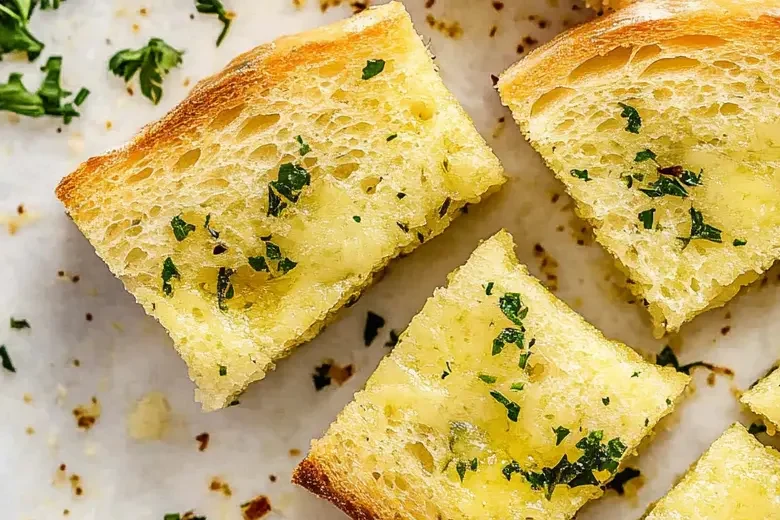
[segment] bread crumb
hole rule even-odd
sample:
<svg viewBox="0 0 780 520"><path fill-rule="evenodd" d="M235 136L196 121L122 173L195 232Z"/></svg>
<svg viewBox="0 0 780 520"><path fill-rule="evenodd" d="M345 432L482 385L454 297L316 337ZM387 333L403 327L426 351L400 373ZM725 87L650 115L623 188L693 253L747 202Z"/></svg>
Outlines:
<svg viewBox="0 0 780 520"><path fill-rule="evenodd" d="M242 514L244 520L259 520L272 510L269 499L265 496L261 495L241 505Z"/></svg>
<svg viewBox="0 0 780 520"><path fill-rule="evenodd" d="M289 450L289 455L292 457L296 457L301 455L301 451L299 449L293 448Z"/></svg>
<svg viewBox="0 0 780 520"><path fill-rule="evenodd" d="M26 404L31 404L33 400L32 394L26 393L24 394L23 395L23 402Z"/></svg>
<svg viewBox="0 0 780 520"><path fill-rule="evenodd" d="M224 481L219 477L213 477L209 485L209 490L222 493L226 497L232 497L232 491L228 483Z"/></svg>
<svg viewBox="0 0 780 520"><path fill-rule="evenodd" d="M25 433L28 435L33 435L35 434L35 430L33 427L29 426L27 428L26 426Z"/></svg>
<svg viewBox="0 0 780 520"><path fill-rule="evenodd" d="M427 24L441 33L453 39L460 39L463 35L463 29L458 21L439 20L429 13L426 17Z"/></svg>
<svg viewBox="0 0 780 520"><path fill-rule="evenodd" d="M113 125L112 121L109 120L105 122L105 126L106 130L111 130L113 126Z"/></svg>
<svg viewBox="0 0 780 520"><path fill-rule="evenodd" d="M499 137L503 132L505 128L505 123L506 119L503 116L499 118L498 119L497 123L492 132L492 137L495 139Z"/></svg>
<svg viewBox="0 0 780 520"><path fill-rule="evenodd" d="M23 226L30 224L38 220L39 216L28 211L23 204L18 204L15 214L0 214L0 225L5 225L7 229L8 234L12 236L16 234Z"/></svg>
<svg viewBox="0 0 780 520"><path fill-rule="evenodd" d="M162 439L167 431L169 426L171 415L171 408L165 396L159 392L149 392L136 402L132 410L128 416L128 435L132 438L138 441L152 441Z"/></svg>
<svg viewBox="0 0 780 520"><path fill-rule="evenodd" d="M84 405L80 405L73 409L73 414L76 420L77 427L86 431L87 430L91 429L100 417L101 413L101 406L97 398L93 396L90 404Z"/></svg>
<svg viewBox="0 0 780 520"><path fill-rule="evenodd" d="M539 261L539 267L545 279L544 285L552 292L556 292L559 288L558 283L558 271L559 263L550 255L549 255L541 244L537 243L534 247L534 255Z"/></svg>

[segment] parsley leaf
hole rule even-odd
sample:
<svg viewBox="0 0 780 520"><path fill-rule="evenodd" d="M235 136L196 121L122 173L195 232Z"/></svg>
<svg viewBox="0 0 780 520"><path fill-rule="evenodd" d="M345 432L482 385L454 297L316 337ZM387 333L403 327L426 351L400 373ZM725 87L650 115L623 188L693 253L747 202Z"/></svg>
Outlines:
<svg viewBox="0 0 780 520"><path fill-rule="evenodd" d="M5 345L0 345L0 360L2 367L8 371L15 373L16 370L9 356Z"/></svg>
<svg viewBox="0 0 780 520"><path fill-rule="evenodd" d="M196 230L196 227L193 225L188 223L182 219L181 214L179 214L171 219L171 226L176 240L180 242L184 240L189 234L191 232Z"/></svg>
<svg viewBox="0 0 780 520"><path fill-rule="evenodd" d="M638 218L643 224L644 229L649 230L653 228L654 215L656 210L657 209L653 208L641 212L638 214Z"/></svg>
<svg viewBox="0 0 780 520"><path fill-rule="evenodd" d="M602 403L606 406L608 406L610 403L610 397L607 396L607 397L602 398Z"/></svg>
<svg viewBox="0 0 780 520"><path fill-rule="evenodd" d="M524 348L524 329L504 328L498 336L493 342L492 355L494 356L501 353L507 343L516 344L520 348Z"/></svg>
<svg viewBox="0 0 780 520"><path fill-rule="evenodd" d="M247 259L249 264L255 271L260 272L271 272L265 258L262 256L257 256L255 257L250 257Z"/></svg>
<svg viewBox="0 0 780 520"><path fill-rule="evenodd" d="M29 20L34 8L35 2L28 0L0 0L0 55L15 51L26 52L29 61L35 60L42 52L44 44L32 35L28 29Z"/></svg>
<svg viewBox="0 0 780 520"><path fill-rule="evenodd" d="M212 214L207 214L204 225L204 227L207 231L215 240L220 238L220 234L218 231L214 230L210 227L211 215Z"/></svg>
<svg viewBox="0 0 780 520"><path fill-rule="evenodd" d="M656 357L656 364L660 366L670 366L674 368L679 372L690 375L691 369L698 367L703 367L711 370L715 368L712 364L701 361L693 362L686 365L680 365L680 364L674 352L671 347L667 345ZM670 402L666 404L671 404Z"/></svg>
<svg viewBox="0 0 780 520"><path fill-rule="evenodd" d="M517 422L520 410L520 406L516 403L506 398L504 395L497 391L491 391L490 394L495 400L504 406L507 410L507 416L510 421Z"/></svg>
<svg viewBox="0 0 780 520"><path fill-rule="evenodd" d="M267 216L279 217L284 209L287 207L287 204L281 200L281 199L274 191L269 183L268 194L268 198L269 202L268 205Z"/></svg>
<svg viewBox="0 0 780 520"><path fill-rule="evenodd" d="M560 445L563 440L570 434L570 430L562 426L558 426L557 428L553 428L552 430L556 435L556 446Z"/></svg>
<svg viewBox="0 0 780 520"><path fill-rule="evenodd" d="M446 368L442 373L441 378L442 380L451 375L452 371L449 360L444 364L446 364Z"/></svg>
<svg viewBox="0 0 780 520"><path fill-rule="evenodd" d="M379 330L384 327L386 322L383 317L368 310L363 335L365 347L371 346L370 345L378 335Z"/></svg>
<svg viewBox="0 0 780 520"><path fill-rule="evenodd" d="M227 374L227 367L223 365L219 364L221 365L218 365L219 369L219 375L222 376L226 376Z"/></svg>
<svg viewBox="0 0 780 520"><path fill-rule="evenodd" d="M365 80L371 79L383 71L385 66L385 61L381 59L372 59L367 61L366 65L362 71L362 79Z"/></svg>
<svg viewBox="0 0 780 520"><path fill-rule="evenodd" d="M27 90L22 81L22 75L17 73L10 74L8 82L4 84L0 84L0 111L6 111L13 112L21 115L33 117L39 117L45 114L42 99L38 95Z"/></svg>
<svg viewBox="0 0 780 520"><path fill-rule="evenodd" d="M684 170L680 177L681 182L689 187L698 186L702 184L702 180L703 170L697 175L692 172L688 170Z"/></svg>
<svg viewBox="0 0 780 520"><path fill-rule="evenodd" d="M22 319L18 320L12 317L10 319L10 327L13 329L30 329L31 327L29 323L26 319Z"/></svg>
<svg viewBox="0 0 780 520"><path fill-rule="evenodd" d="M768 428L763 424L753 423L749 426L748 433L749 433L753 435L766 432Z"/></svg>
<svg viewBox="0 0 780 520"><path fill-rule="evenodd" d="M522 391L524 387L524 383L518 382L516 382L511 385L510 389L514 391Z"/></svg>
<svg viewBox="0 0 780 520"><path fill-rule="evenodd" d="M170 282L173 278L180 280L180 274L171 258L172 257L167 257L163 263L162 276L162 287L163 293L167 296L171 296L173 292L173 288Z"/></svg>
<svg viewBox="0 0 780 520"><path fill-rule="evenodd" d="M722 231L716 227L704 223L702 213L691 206L689 212L692 220L690 236L688 237L679 237L680 240L687 246L690 241L696 239L706 240L717 243L722 243Z"/></svg>
<svg viewBox="0 0 780 520"><path fill-rule="evenodd" d="M492 376L484 374L479 374L478 377L480 380L488 384L492 384L496 382L497 380L496 376Z"/></svg>
<svg viewBox="0 0 780 520"><path fill-rule="evenodd" d="M513 461L508 464L502 469L502 473L508 481L511 481L512 474L517 473L521 473L522 471L519 465L516 461Z"/></svg>
<svg viewBox="0 0 780 520"><path fill-rule="evenodd" d="M614 478L610 482L606 484L605 489L611 489L616 491L620 496L624 495L625 491L624 487L626 483L640 476L641 474L640 470L628 467L615 474Z"/></svg>
<svg viewBox="0 0 780 520"><path fill-rule="evenodd" d="M297 202L301 191L304 187L310 185L310 175L306 169L300 166L290 163L285 163L280 166L277 179L269 184L281 195L292 202Z"/></svg>
<svg viewBox="0 0 780 520"><path fill-rule="evenodd" d="M386 141L389 142L390 142L397 138L397 133L395 133L388 136L387 135Z"/></svg>
<svg viewBox="0 0 780 520"><path fill-rule="evenodd" d="M522 320L528 315L528 307L523 304L519 293L504 293L506 294L499 299L499 306L501 310L508 319L517 325L522 327L523 325Z"/></svg>
<svg viewBox="0 0 780 520"><path fill-rule="evenodd" d="M651 183L649 188L640 189L640 191L652 198L661 197L665 195L676 196L683 198L688 197L688 192L676 178L661 176L656 182Z"/></svg>
<svg viewBox="0 0 780 520"><path fill-rule="evenodd" d="M649 149L645 149L645 150L638 152L635 157L634 161L638 163L643 162L650 160L656 161L657 155L653 151Z"/></svg>
<svg viewBox="0 0 780 520"><path fill-rule="evenodd" d="M220 266L217 277L217 300L219 309L226 312L228 308L226 301L232 299L234 296L234 288L229 278L236 272L233 269Z"/></svg>
<svg viewBox="0 0 780 520"><path fill-rule="evenodd" d="M631 133L638 134L642 124L641 118L637 110L633 107L629 105L622 103L617 104L623 109L620 117L627 118L627 125L625 130Z"/></svg>
<svg viewBox="0 0 780 520"><path fill-rule="evenodd" d="M195 6L198 12L206 14L217 14L219 21L225 24L216 41L217 48L222 42L228 31L234 17L233 13L226 10L220 0L195 0Z"/></svg>
<svg viewBox="0 0 780 520"><path fill-rule="evenodd" d="M490 296L491 294L492 296L492 291L494 286L494 282L489 282L484 286L486 295Z"/></svg>
<svg viewBox="0 0 780 520"><path fill-rule="evenodd" d="M299 150L300 156L304 156L310 152L311 150L310 146L305 142L304 141L301 135L299 135L295 137L295 139L299 144L300 145Z"/></svg>
<svg viewBox="0 0 780 520"><path fill-rule="evenodd" d="M269 260L280 260L282 257L281 250L279 246L269 241L266 241L266 255Z"/></svg>
<svg viewBox="0 0 780 520"><path fill-rule="evenodd" d="M282 274L286 274L290 271L297 266L297 263L287 257L285 257L278 263L277 268Z"/></svg>
<svg viewBox="0 0 780 520"><path fill-rule="evenodd" d="M351 218L357 223L360 223L362 219L361 218L360 216L356 215Z"/></svg>
<svg viewBox="0 0 780 520"><path fill-rule="evenodd" d="M41 9L44 10L52 9L57 10L60 6L61 1L66 1L64 0L41 0Z"/></svg>
<svg viewBox="0 0 780 520"><path fill-rule="evenodd" d="M157 105L162 97L162 84L163 76L168 74L171 69L181 64L183 52L172 47L159 38L151 38L145 47L138 49L124 49L113 55L109 62L109 70L117 76L121 77L128 83L139 69L139 80L142 94Z"/></svg>
<svg viewBox="0 0 780 520"><path fill-rule="evenodd" d="M589 173L587 169L581 170L577 169L574 169L570 170L570 175L576 178L583 180L587 182L593 180L589 177Z"/></svg>

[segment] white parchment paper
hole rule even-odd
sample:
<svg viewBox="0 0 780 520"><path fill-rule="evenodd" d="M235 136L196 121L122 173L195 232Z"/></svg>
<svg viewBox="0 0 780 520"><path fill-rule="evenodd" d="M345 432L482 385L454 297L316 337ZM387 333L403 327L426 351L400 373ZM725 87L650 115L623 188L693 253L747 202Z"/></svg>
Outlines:
<svg viewBox="0 0 780 520"><path fill-rule="evenodd" d="M308 0L300 10L289 0L224 0L239 15L220 49L213 45L221 26L215 17L196 14L192 0L67 0L58 11L35 14L31 29L48 47L34 65L14 59L0 62L0 80L19 70L33 90L40 80L39 68L49 54L64 55L64 84L75 91L83 84L92 90L81 117L65 127L53 119L27 120L0 114L0 344L6 344L18 373L0 372L0 518L45 520L58 518L93 519L161 519L165 513L194 510L212 520L241 518L239 504L261 494L268 496L275 511L268 518L337 520L344 516L333 507L288 483L292 469L370 374L388 350L382 346L392 328L400 332L449 271L463 263L479 242L504 226L515 235L518 257L556 290L556 294L610 336L650 355L664 345L652 339L648 317L618 285L620 276L607 255L589 237L559 185L522 138L493 89L491 79L519 58L518 44L529 50L588 14L573 0L507 0L503 10L494 9L489 0L438 0L428 9L425 0L406 0L419 31L430 41L443 77L504 164L512 181L496 196L462 217L445 234L391 265L385 277L318 338L278 365L279 369L242 396L240 406L205 415L192 400L193 387L164 330L135 304L66 216L52 192L58 181L86 158L124 142L145 123L159 117L185 96L193 82L220 69L233 55L283 34L301 31L349 15L347 5L321 12L318 0ZM728 304L693 321L673 342L683 363L703 359L736 370L735 379L718 378L708 386L705 373L695 373L695 390L633 464L643 472L644 483L632 497L608 496L585 507L579 519L638 519L648 504L662 496L682 473L731 422L754 420L742 414L732 389L746 387L779 358L780 308L777 271ZM163 101L156 107L138 94L129 96L122 81L107 72L108 57L121 48L139 47L154 35L185 51L184 65L165 78ZM127 416L139 398L151 391L163 392L172 407L171 425L162 440L139 443L127 434ZM356 366L356 374L341 387L333 385L317 393L312 383L313 368L327 359ZM78 430L72 409L94 397L102 404L102 415L89 431ZM385 316L387 324L372 347L363 347L362 331L368 309ZM446 23L460 22L462 38L450 39L425 20L429 14ZM80 477L81 497L56 472L61 463ZM28 216L13 236L5 228L23 203ZM33 329L18 331L4 326L10 316L28 319ZM216 475L231 486L232 497L208 490ZM194 438L202 432L210 433L210 446L201 453ZM547 253L534 253L538 243Z"/></svg>

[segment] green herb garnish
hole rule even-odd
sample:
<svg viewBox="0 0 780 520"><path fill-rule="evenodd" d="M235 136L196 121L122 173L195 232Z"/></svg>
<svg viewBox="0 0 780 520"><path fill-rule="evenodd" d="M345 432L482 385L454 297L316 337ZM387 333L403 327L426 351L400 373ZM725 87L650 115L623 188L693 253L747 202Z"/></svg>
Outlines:
<svg viewBox="0 0 780 520"><path fill-rule="evenodd" d="M645 150L638 152L635 157L634 162L638 163L643 162L650 160L656 161L657 155L653 151L649 149L645 149Z"/></svg>
<svg viewBox="0 0 780 520"><path fill-rule="evenodd" d="M698 186L702 184L702 180L703 170L697 175L692 172L688 170L684 170L680 176L682 183L686 185L691 187Z"/></svg>
<svg viewBox="0 0 780 520"><path fill-rule="evenodd" d="M441 218L445 216L450 206L451 202L451 198L447 197L442 204L438 212L439 218Z"/></svg>
<svg viewBox="0 0 780 520"><path fill-rule="evenodd" d="M365 347L371 346L370 345L378 335L379 330L384 327L386 322L383 317L368 310L363 335Z"/></svg>
<svg viewBox="0 0 780 520"><path fill-rule="evenodd" d="M23 329L27 328L27 329L31 328L30 324L29 323L26 319L20 319L18 320L12 317L10 319L10 327L13 329Z"/></svg>
<svg viewBox="0 0 780 520"><path fill-rule="evenodd" d="M269 241L266 241L266 255L269 260L278 260L282 259L281 248L280 250L279 246Z"/></svg>
<svg viewBox="0 0 780 520"><path fill-rule="evenodd" d="M249 256L248 261L249 265L257 272L270 272L270 270L265 258L266 257L260 256L250 257Z"/></svg>
<svg viewBox="0 0 780 520"><path fill-rule="evenodd" d="M513 473L521 473L522 471L520 465L515 461L513 461L508 464L502 469L502 473L509 482Z"/></svg>
<svg viewBox="0 0 780 520"><path fill-rule="evenodd" d="M474 458L470 461L458 461L456 464L456 471L459 477L461 482L463 482L466 472L469 468L472 471L477 471L478 467L478 458Z"/></svg>
<svg viewBox="0 0 780 520"><path fill-rule="evenodd" d="M523 325L522 320L528 315L528 307L523 304L519 293L504 293L506 294L499 299L499 307L506 317L515 324L522 327Z"/></svg>
<svg viewBox="0 0 780 520"><path fill-rule="evenodd" d="M109 62L109 70L117 76L121 77L128 83L139 70L139 81L142 94L157 105L162 97L162 84L163 76L168 74L171 69L181 64L183 52L172 47L159 38L151 38L145 47L138 49L124 49L113 55Z"/></svg>
<svg viewBox="0 0 780 520"><path fill-rule="evenodd" d="M452 370L449 361L445 362L446 368L442 373L441 378L442 380L451 375Z"/></svg>
<svg viewBox="0 0 780 520"><path fill-rule="evenodd" d="M180 281L180 274L171 258L172 257L167 257L163 263L162 276L162 287L163 293L167 296L171 296L173 292L173 288L170 282L174 278Z"/></svg>
<svg viewBox="0 0 780 520"><path fill-rule="evenodd" d="M44 48L44 44L32 35L28 29L28 24L36 2L29 0L0 0L0 55L15 51L26 52L28 60L33 61L38 57Z"/></svg>
<svg viewBox="0 0 780 520"><path fill-rule="evenodd" d="M686 365L680 365L679 361L671 347L667 345L656 357L656 364L660 366L670 366L674 368L679 372L690 375L691 368L702 367L712 370L716 367L712 364L701 361L694 362ZM671 404L670 400L667 404Z"/></svg>
<svg viewBox="0 0 780 520"><path fill-rule="evenodd" d="M702 213L691 207L689 211L692 221L690 237L678 237L684 244L686 247L693 239L699 239L706 240L717 243L722 243L722 231L716 227L704 223Z"/></svg>
<svg viewBox="0 0 780 520"><path fill-rule="evenodd" d="M371 79L383 71L385 66L385 61L381 59L370 59L372 60L367 60L366 65L362 71L362 79L365 80Z"/></svg>
<svg viewBox="0 0 780 520"><path fill-rule="evenodd" d="M204 227L207 231L215 240L219 239L220 235L219 231L214 230L210 227L211 215L212 214L207 214L204 225Z"/></svg>
<svg viewBox="0 0 780 520"><path fill-rule="evenodd" d="M610 482L606 484L605 489L610 489L615 490L621 497L625 492L624 488L627 482L640 476L641 474L640 470L628 467L615 474L614 478Z"/></svg>
<svg viewBox="0 0 780 520"><path fill-rule="evenodd" d="M219 375L222 376L226 376L227 374L227 367L223 365L219 364L221 365L218 365L219 369Z"/></svg>
<svg viewBox="0 0 780 520"><path fill-rule="evenodd" d="M193 225L188 223L182 219L181 214L179 214L171 219L171 226L176 240L180 242L184 240L189 234L191 232L196 230L196 227Z"/></svg>
<svg viewBox="0 0 780 520"><path fill-rule="evenodd" d="M657 209L653 208L640 212L638 215L639 220L643 223L643 227L648 230L653 228L654 215L656 210Z"/></svg>
<svg viewBox="0 0 780 520"><path fill-rule="evenodd" d="M15 374L16 370L10 358L5 345L0 345L0 362L3 368Z"/></svg>
<svg viewBox="0 0 780 520"><path fill-rule="evenodd" d="M610 397L608 396L603 398L602 399L602 403L606 406L608 406L610 403Z"/></svg>
<svg viewBox="0 0 780 520"><path fill-rule="evenodd" d="M223 28L216 41L217 48L222 42L227 33L232 22L233 14L225 9L224 6L220 0L195 0L195 6L198 12L206 14L217 14L219 21L223 23Z"/></svg>
<svg viewBox="0 0 780 520"><path fill-rule="evenodd" d="M41 9L44 10L52 9L56 10L60 7L61 1L66 1L64 0L41 0Z"/></svg>
<svg viewBox="0 0 780 520"><path fill-rule="evenodd" d="M362 219L361 218L360 216L356 215L351 218L357 223L360 223Z"/></svg>
<svg viewBox="0 0 780 520"><path fill-rule="evenodd" d="M387 143L388 142L392 141L397 138L397 133L396 133L389 135L386 139Z"/></svg>
<svg viewBox="0 0 780 520"><path fill-rule="evenodd" d="M525 352L520 354L518 365L519 368L524 369L526 368L528 359L530 357L531 353L529 352Z"/></svg>
<svg viewBox="0 0 780 520"><path fill-rule="evenodd" d="M271 182L270 185L278 193L293 203L297 202L301 191L304 187L310 185L311 178L309 173L304 167L290 163L285 163L280 166L277 180Z"/></svg>
<svg viewBox="0 0 780 520"><path fill-rule="evenodd" d="M649 188L640 189L640 191L652 198L657 198L666 195L675 196L685 198L688 196L688 192L676 178L662 176L655 182L650 184Z"/></svg>
<svg viewBox="0 0 780 520"><path fill-rule="evenodd" d="M557 427L552 429L553 433L555 433L556 437L556 446L560 445L563 440L570 434L570 430L562 426Z"/></svg>
<svg viewBox="0 0 780 520"><path fill-rule="evenodd" d="M516 403L506 398L504 395L497 391L491 391L490 394L494 399L505 407L507 411L507 416L510 421L517 422L520 410L520 406Z"/></svg>
<svg viewBox="0 0 780 520"><path fill-rule="evenodd" d="M524 387L524 383L520 382L516 382L511 385L510 389L514 391L522 391Z"/></svg>
<svg viewBox="0 0 780 520"><path fill-rule="evenodd" d="M279 263L277 267L282 274L286 274L290 271L297 266L297 263L285 256Z"/></svg>
<svg viewBox="0 0 780 520"><path fill-rule="evenodd" d="M633 107L623 103L617 103L623 109L620 117L627 118L627 125L625 130L631 133L638 134L642 124L641 118L637 110Z"/></svg>
<svg viewBox="0 0 780 520"><path fill-rule="evenodd" d="M734 239L733 244L733 246L738 247L744 246L747 244L747 240L741 239Z"/></svg>
<svg viewBox="0 0 780 520"><path fill-rule="evenodd" d="M495 356L501 353L507 343L516 344L520 348L524 348L524 328L523 330L512 328L504 328L497 338L493 340L492 356Z"/></svg>
<svg viewBox="0 0 780 520"><path fill-rule="evenodd" d="M576 178L583 180L587 182L591 180L593 180L589 177L589 173L587 169L581 170L577 169L573 169L571 170L570 171L570 175Z"/></svg>
<svg viewBox="0 0 780 520"><path fill-rule="evenodd" d="M287 206L269 185L268 192L268 198L269 202L268 205L267 216L279 217L283 211Z"/></svg>
<svg viewBox="0 0 780 520"><path fill-rule="evenodd" d="M295 139L299 145L299 152L301 156L304 156L310 152L311 150L310 146L304 141L301 135L299 135L295 137Z"/></svg>
<svg viewBox="0 0 780 520"><path fill-rule="evenodd" d="M479 374L478 377L480 380L488 384L492 384L496 382L497 380L496 376L492 376L484 374Z"/></svg>
<svg viewBox="0 0 780 520"><path fill-rule="evenodd" d="M485 288L485 292L487 296L491 296L492 295L492 291L494 286L494 282L489 282L484 286L483 287Z"/></svg>
<svg viewBox="0 0 780 520"><path fill-rule="evenodd" d="M217 277L217 300L219 309L223 311L227 311L228 307L226 302L234 297L234 288L229 278L236 272L233 269L220 266Z"/></svg>
<svg viewBox="0 0 780 520"><path fill-rule="evenodd" d="M181 520L181 515L178 513L169 513L164 515L163 520Z"/></svg>
<svg viewBox="0 0 780 520"><path fill-rule="evenodd" d="M641 373L642 372L635 371L632 375L631 377L634 378L638 378Z"/></svg>
<svg viewBox="0 0 780 520"><path fill-rule="evenodd" d="M756 435L760 433L764 433L768 430L767 429L766 425L757 423L753 423L749 426L748 433L749 433L753 435Z"/></svg>

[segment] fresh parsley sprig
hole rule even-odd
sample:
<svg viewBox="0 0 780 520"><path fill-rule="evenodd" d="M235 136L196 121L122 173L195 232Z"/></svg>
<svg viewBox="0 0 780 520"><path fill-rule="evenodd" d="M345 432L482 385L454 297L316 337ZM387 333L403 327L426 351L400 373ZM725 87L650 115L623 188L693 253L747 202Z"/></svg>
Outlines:
<svg viewBox="0 0 780 520"><path fill-rule="evenodd" d="M44 47L43 43L30 33L28 26L35 4L35 0L0 0L0 55L11 52L26 52L29 61L35 60L41 53Z"/></svg>
<svg viewBox="0 0 780 520"><path fill-rule="evenodd" d="M142 94L157 105L162 97L162 82L163 76L168 74L170 70L182 63L183 52L174 48L159 38L151 38L145 47L138 49L124 49L113 55L109 62L109 71L129 82L138 71L139 73L139 81Z"/></svg>
<svg viewBox="0 0 780 520"><path fill-rule="evenodd" d="M219 21L223 23L223 28L216 41L216 47L220 46L228 31L235 15L233 12L226 10L223 4L220 0L195 0L195 6L198 12L205 14L217 14Z"/></svg>

